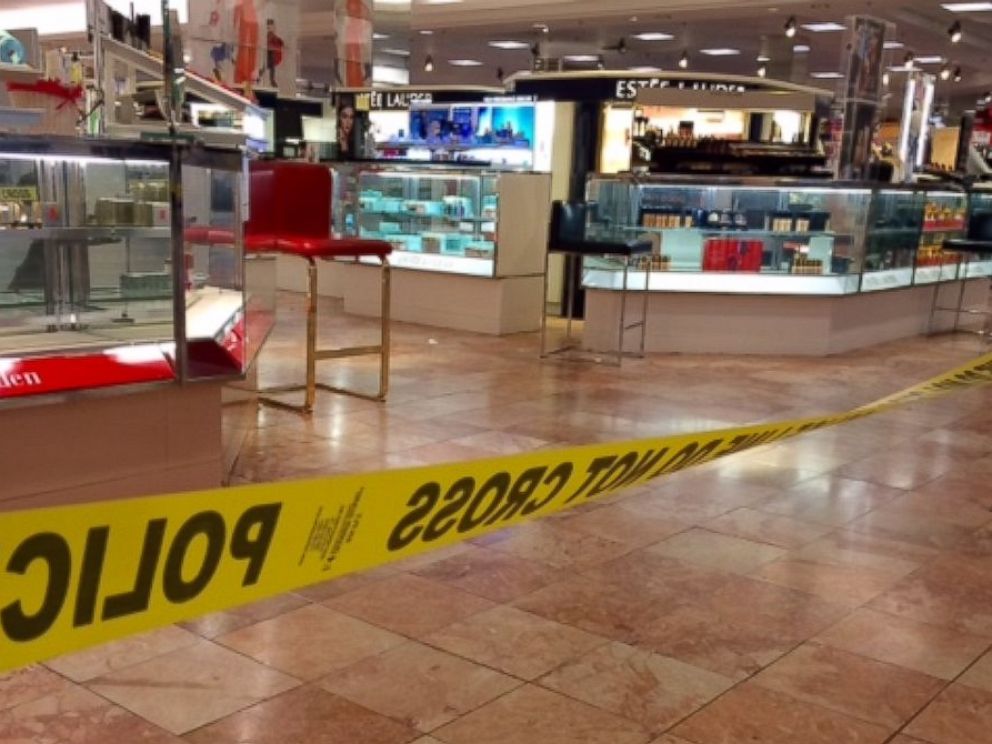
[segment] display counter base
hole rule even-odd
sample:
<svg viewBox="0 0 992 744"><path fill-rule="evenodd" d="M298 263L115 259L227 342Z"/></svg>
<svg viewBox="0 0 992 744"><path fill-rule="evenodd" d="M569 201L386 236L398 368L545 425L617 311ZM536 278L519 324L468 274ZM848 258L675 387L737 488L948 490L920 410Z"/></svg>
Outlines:
<svg viewBox="0 0 992 744"><path fill-rule="evenodd" d="M183 386L169 384L142 391L75 398L69 397L58 405L31 405L0 410L0 424L4 431L15 432L0 450L0 472L5 473L0 491L0 510L11 510L220 487L222 480L221 385L207 383Z"/></svg>
<svg viewBox="0 0 992 744"><path fill-rule="evenodd" d="M533 276L493 279L411 270L394 269L392 280L392 321L410 323L494 335L536 331L540 328L543 276ZM343 286L344 309L346 313L369 317L378 317L380 312L379 271L373 266L340 263L334 269L344 279Z"/></svg>
<svg viewBox="0 0 992 744"><path fill-rule="evenodd" d="M652 292L649 299L646 350L650 352L827 356L927 333L935 285L839 296L796 296L709 294L674 292ZM617 346L619 307L619 291L588 289L586 295L585 347L593 349L611 349ZM982 278L967 281L965 305L979 305L989 300L989 279ZM960 284L947 282L936 288L942 303L956 303ZM934 332L949 331L953 328L953 317L936 317ZM635 348L637 342L632 333L626 340L628 348Z"/></svg>

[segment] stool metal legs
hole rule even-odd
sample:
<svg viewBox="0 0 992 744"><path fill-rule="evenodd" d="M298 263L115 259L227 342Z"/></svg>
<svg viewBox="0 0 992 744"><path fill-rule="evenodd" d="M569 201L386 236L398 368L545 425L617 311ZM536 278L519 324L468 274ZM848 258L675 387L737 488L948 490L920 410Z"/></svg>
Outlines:
<svg viewBox="0 0 992 744"><path fill-rule="evenodd" d="M929 336L933 334L933 323L936 313L945 312L954 314L954 322L951 332L958 332L962 315L984 316L986 320L982 331L968 331L989 338L992 331L992 311L985 309L971 309L963 307L970 270L970 255L962 263L959 258L957 279L959 286L958 297L956 306L950 307L939 306L940 283L935 285L927 331Z"/></svg>
<svg viewBox="0 0 992 744"><path fill-rule="evenodd" d="M385 401L388 393L389 379L389 361L391 337L391 272L388 259L381 258L381 322L380 341L379 345L349 347L333 349L317 349L318 272L316 262L311 258L308 263L308 288L306 302L306 383L270 388L258 391L262 394L258 401L264 405L309 415L313 413L317 389L379 402ZM318 361L368 355L379 355L379 379L377 392L371 394L317 382L316 375ZM268 396L272 395L304 391L304 401L302 405L292 404Z"/></svg>

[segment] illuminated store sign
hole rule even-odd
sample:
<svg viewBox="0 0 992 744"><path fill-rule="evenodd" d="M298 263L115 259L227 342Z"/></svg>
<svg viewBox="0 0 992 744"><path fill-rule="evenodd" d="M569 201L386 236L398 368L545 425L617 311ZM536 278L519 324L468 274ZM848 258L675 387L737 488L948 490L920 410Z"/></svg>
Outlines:
<svg viewBox="0 0 992 744"><path fill-rule="evenodd" d="M743 94L749 90L748 86L738 83L701 80L672 80L661 78L636 78L616 80L615 99L620 100L633 100L642 88L685 90L732 94Z"/></svg>
<svg viewBox="0 0 992 744"><path fill-rule="evenodd" d="M383 91L371 91L369 95L369 109L375 111L388 111L407 110L414 104L426 105L434 102L433 94L429 92Z"/></svg>

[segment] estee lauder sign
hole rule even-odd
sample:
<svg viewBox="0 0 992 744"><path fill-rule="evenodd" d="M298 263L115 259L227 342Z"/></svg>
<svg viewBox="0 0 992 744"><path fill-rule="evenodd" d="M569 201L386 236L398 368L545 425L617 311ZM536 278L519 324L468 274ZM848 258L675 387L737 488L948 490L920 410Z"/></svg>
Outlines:
<svg viewBox="0 0 992 744"><path fill-rule="evenodd" d="M432 92L414 92L402 91L398 92L382 91L371 91L369 95L369 109L373 111L387 111L406 110L410 108L412 104L431 104L433 100Z"/></svg>
<svg viewBox="0 0 992 744"><path fill-rule="evenodd" d="M29 387L40 387L43 383L41 376L37 373L33 372L4 372L0 371L0 391L5 390Z"/></svg>
<svg viewBox="0 0 992 744"><path fill-rule="evenodd" d="M748 86L740 83L702 80L673 80L662 78L637 78L635 79L621 79L616 81L616 88L615 99L620 100L633 100L637 95L638 91L644 88L660 88L730 94L743 94L749 90Z"/></svg>

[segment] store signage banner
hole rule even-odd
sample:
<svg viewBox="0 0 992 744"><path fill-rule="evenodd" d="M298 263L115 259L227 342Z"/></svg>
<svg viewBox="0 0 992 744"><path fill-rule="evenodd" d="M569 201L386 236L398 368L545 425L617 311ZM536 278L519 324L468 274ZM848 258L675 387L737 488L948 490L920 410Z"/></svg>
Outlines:
<svg viewBox="0 0 992 744"><path fill-rule="evenodd" d="M334 86L339 87L367 87L372 84L373 52L373 12L371 0L329 0L334 8L334 33L335 45Z"/></svg>
<svg viewBox="0 0 992 744"><path fill-rule="evenodd" d="M275 89L284 97L295 96L298 73L298 43L299 9L298 0L200 0L190 3L188 28L191 70L228 87Z"/></svg>
<svg viewBox="0 0 992 744"><path fill-rule="evenodd" d="M843 413L687 435L594 445L414 469L342 476L1 514L0 528L0 672L143 631L251 602L460 542L587 503L691 467L767 444L869 416L945 393L992 382L991 355L895 395Z"/></svg>

